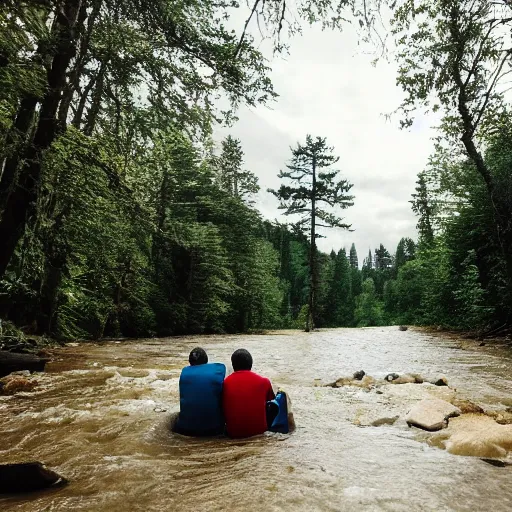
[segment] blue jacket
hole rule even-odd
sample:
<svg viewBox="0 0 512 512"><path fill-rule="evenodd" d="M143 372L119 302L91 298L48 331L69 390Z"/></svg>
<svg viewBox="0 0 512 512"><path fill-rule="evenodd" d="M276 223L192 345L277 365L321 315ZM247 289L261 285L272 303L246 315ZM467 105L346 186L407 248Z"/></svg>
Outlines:
<svg viewBox="0 0 512 512"><path fill-rule="evenodd" d="M191 436L209 436L223 434L225 423L222 408L222 391L226 370L225 365L221 363L211 363L207 364L185 367L182 371L179 384L180 394L180 414L174 429L178 433Z"/></svg>

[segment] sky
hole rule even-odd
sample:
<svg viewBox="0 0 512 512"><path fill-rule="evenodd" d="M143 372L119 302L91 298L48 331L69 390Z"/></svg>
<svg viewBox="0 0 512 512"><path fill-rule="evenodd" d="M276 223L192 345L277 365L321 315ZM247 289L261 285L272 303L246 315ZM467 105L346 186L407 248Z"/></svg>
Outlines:
<svg viewBox="0 0 512 512"><path fill-rule="evenodd" d="M241 140L245 155L245 167L257 175L261 188L255 204L265 218L289 221L278 208L278 200L268 192L267 188L280 188L279 171L291 157L290 147L304 141L307 134L324 137L340 159L337 165L342 177L353 183L354 206L341 212L346 222L352 225L353 233L337 229L321 230L326 237L318 241L319 248L326 252L356 245L360 264L370 248L374 249L381 243L393 254L401 237L416 237L416 220L409 202L414 191L418 172L424 169L433 148L432 119L418 114L415 125L409 130L399 129L399 114L387 119L385 115L395 111L404 95L396 84L397 64L383 59L375 66L371 65L375 55L369 54L369 48L360 46L356 29L349 26L342 32L323 31L318 27L305 27L302 35L291 40L290 54L284 58L279 56L271 60L271 78L279 98L270 105L254 108L242 107L238 113L238 122L230 128L219 128L214 135L218 141L229 134Z"/></svg>

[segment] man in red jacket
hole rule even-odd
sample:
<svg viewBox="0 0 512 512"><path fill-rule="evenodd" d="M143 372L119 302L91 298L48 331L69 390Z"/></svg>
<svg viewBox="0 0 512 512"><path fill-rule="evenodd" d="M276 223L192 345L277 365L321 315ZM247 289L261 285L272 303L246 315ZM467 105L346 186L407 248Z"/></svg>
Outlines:
<svg viewBox="0 0 512 512"><path fill-rule="evenodd" d="M267 429L267 401L275 399L275 397L270 380L251 371L253 362L251 354L246 349L238 349L232 354L231 359L234 372L225 379L223 389L223 407L226 423L226 429L229 436L235 438L248 437L264 433Z"/></svg>

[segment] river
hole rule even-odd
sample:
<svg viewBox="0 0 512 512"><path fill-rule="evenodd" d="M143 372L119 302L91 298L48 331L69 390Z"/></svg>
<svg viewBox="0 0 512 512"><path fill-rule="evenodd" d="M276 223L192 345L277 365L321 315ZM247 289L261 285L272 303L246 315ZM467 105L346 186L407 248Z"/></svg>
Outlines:
<svg viewBox="0 0 512 512"><path fill-rule="evenodd" d="M1 511L211 511L439 511L512 510L512 467L497 468L475 457L461 457L428 445L416 429L409 428L401 418L393 425L367 426L372 418L404 414L417 397L395 391L402 386L386 386L382 393L351 387L331 388L320 385L362 369L378 379L392 371L444 375L460 395L488 408L512 407L512 354L490 347L461 350L457 340L388 328L325 330L309 334L300 332L252 336L215 336L82 344L54 350L55 359L38 379L36 392L0 398L0 460L5 463L38 459L71 480L67 487L23 496L0 498ZM230 371L230 354L237 348L248 348L254 357L254 370L270 378L275 386L289 391L298 429L291 435L270 434L246 440L206 440L185 438L168 432L167 424L170 413L178 411L178 378L190 350L198 344L206 349L212 362L224 362Z"/></svg>

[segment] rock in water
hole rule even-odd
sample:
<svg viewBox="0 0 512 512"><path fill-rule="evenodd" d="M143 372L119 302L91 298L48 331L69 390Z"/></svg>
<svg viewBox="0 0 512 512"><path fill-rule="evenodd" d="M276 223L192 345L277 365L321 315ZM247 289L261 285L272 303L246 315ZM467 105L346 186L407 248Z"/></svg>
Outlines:
<svg viewBox="0 0 512 512"><path fill-rule="evenodd" d="M407 331L408 329L408 327L403 325L400 325L399 328L400 331Z"/></svg>
<svg viewBox="0 0 512 512"><path fill-rule="evenodd" d="M38 384L37 380L32 379L32 380L26 378L22 376L13 375L9 375L0 379L0 395L12 395L16 393L21 391L28 392L33 390Z"/></svg>
<svg viewBox="0 0 512 512"><path fill-rule="evenodd" d="M391 373L393 374L388 374L385 378L386 381L393 384L421 384L425 381L422 376L418 374L409 374L399 375L395 373Z"/></svg>
<svg viewBox="0 0 512 512"><path fill-rule="evenodd" d="M392 425L398 420L399 416L395 416L391 417L386 417L375 420L371 423L371 426L378 427L384 425Z"/></svg>
<svg viewBox="0 0 512 512"><path fill-rule="evenodd" d="M448 386L448 381L445 376L441 376L429 380L430 383L437 386Z"/></svg>
<svg viewBox="0 0 512 512"><path fill-rule="evenodd" d="M353 379L355 380L359 380L359 381L363 379L363 377L367 374L362 370L358 371L353 374Z"/></svg>
<svg viewBox="0 0 512 512"><path fill-rule="evenodd" d="M471 413L478 414L484 414L484 410L479 406L468 400L456 399L452 400L452 404L460 409L462 414L467 414Z"/></svg>
<svg viewBox="0 0 512 512"><path fill-rule="evenodd" d="M449 418L461 415L460 409L446 401L438 399L425 399L416 404L409 412L406 416L406 421L409 426L414 426L429 431L435 431L440 430L446 427Z"/></svg>
<svg viewBox="0 0 512 512"><path fill-rule="evenodd" d="M449 428L444 432L448 437L444 443L447 451L455 455L472 456L487 458L504 459L512 450L512 425L501 425L488 416L477 414L466 414L450 421Z"/></svg>
<svg viewBox="0 0 512 512"><path fill-rule="evenodd" d="M0 493L20 493L33 491L68 484L67 480L53 471L49 469L43 464L39 462L25 462L27 463L0 464Z"/></svg>

